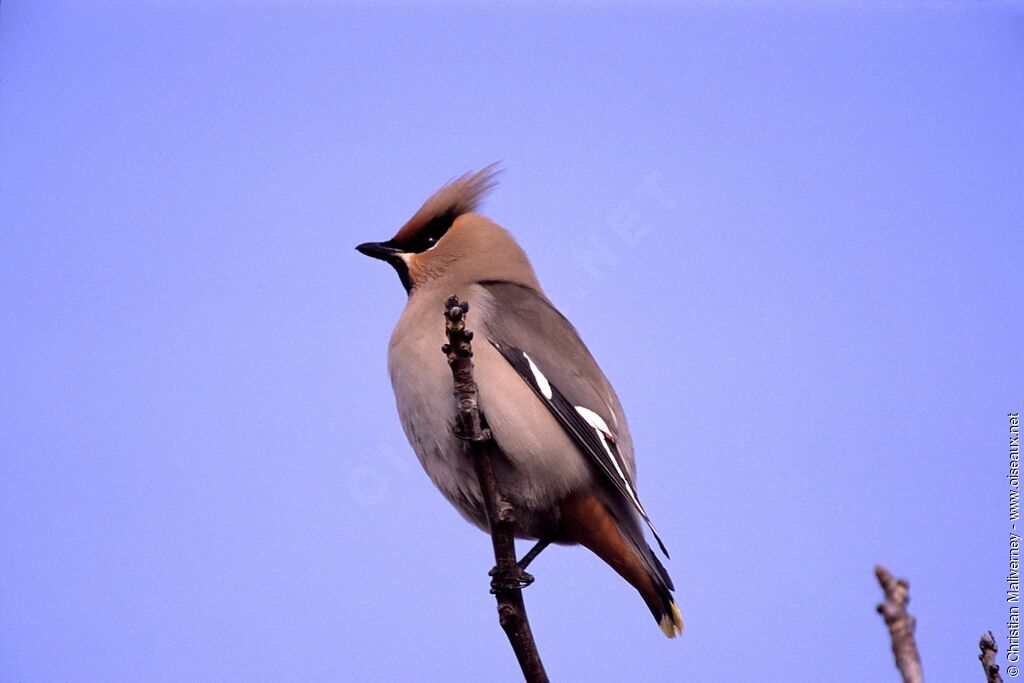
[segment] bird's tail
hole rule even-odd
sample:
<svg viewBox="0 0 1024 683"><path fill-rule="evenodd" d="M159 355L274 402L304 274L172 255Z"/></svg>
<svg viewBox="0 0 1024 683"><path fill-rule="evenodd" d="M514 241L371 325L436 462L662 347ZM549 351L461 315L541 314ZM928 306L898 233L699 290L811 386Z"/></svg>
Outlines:
<svg viewBox="0 0 1024 683"><path fill-rule="evenodd" d="M663 633L670 639L682 634L684 624L680 611L672 595L674 586L665 568L642 537L632 543L646 566L649 582L640 582L642 585L633 584L644 599ZM625 533L628 538L632 535Z"/></svg>
<svg viewBox="0 0 1024 683"><path fill-rule="evenodd" d="M682 617L672 595L674 588L671 578L646 541L636 516L630 509L615 510L594 496L585 496L568 501L562 505L563 526L569 539L590 549L637 589L653 615L663 633L670 639L682 633L684 624Z"/></svg>
<svg viewBox="0 0 1024 683"><path fill-rule="evenodd" d="M666 569L646 540L640 523L631 507L613 505L610 509L619 531L637 557L640 571L635 570L627 574L619 570L620 574L636 588L649 608L663 633L669 638L674 638L683 632L684 624L681 614L672 594L675 589L674 585Z"/></svg>

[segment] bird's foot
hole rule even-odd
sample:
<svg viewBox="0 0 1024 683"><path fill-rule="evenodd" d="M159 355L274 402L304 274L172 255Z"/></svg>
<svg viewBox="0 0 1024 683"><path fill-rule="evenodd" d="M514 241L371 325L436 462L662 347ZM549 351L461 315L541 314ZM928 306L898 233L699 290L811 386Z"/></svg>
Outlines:
<svg viewBox="0 0 1024 683"><path fill-rule="evenodd" d="M511 572L503 572L496 566L491 569L487 574L492 577L490 593L494 594L502 591L513 590L520 590L530 585L534 582L534 577L516 565Z"/></svg>

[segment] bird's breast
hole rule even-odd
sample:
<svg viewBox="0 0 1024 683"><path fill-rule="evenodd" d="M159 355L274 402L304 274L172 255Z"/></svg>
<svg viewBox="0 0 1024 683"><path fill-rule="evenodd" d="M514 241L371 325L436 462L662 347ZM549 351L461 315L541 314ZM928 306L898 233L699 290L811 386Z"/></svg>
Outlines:
<svg viewBox="0 0 1024 683"><path fill-rule="evenodd" d="M476 333L473 342L474 377L478 387L480 408L506 460L494 464L504 494L516 505L528 527L549 524L544 515L557 515L557 504L568 495L592 484L592 474L582 454L531 389L486 338L486 317L500 314L484 288L472 284L463 290L430 296L413 294L394 331L389 348L389 369L402 426L425 471L449 501L472 522L485 529L480 491L468 449L453 433L457 414L450 369L441 348L445 342L444 303L452 293L471 303L465 326Z"/></svg>

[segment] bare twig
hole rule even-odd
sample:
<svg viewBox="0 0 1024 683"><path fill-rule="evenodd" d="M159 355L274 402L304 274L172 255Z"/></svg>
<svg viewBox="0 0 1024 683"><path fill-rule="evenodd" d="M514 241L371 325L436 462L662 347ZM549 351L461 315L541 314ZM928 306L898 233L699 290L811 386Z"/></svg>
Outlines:
<svg viewBox="0 0 1024 683"><path fill-rule="evenodd" d="M981 652L979 658L985 671L987 683L1003 683L1003 680L999 673L999 667L995 662L997 651L997 647L995 639L991 631L982 635L979 645Z"/></svg>
<svg viewBox="0 0 1024 683"><path fill-rule="evenodd" d="M473 376L472 350L471 346L472 332L465 329L465 318L470 306L453 295L446 303L445 310L447 343L443 348L452 371L462 437L470 444L491 534L496 564L491 588L496 597L500 624L507 636L518 660L525 679L528 683L547 682L547 677L532 635L521 591L521 571L517 564L514 540L515 512L511 504L502 495L492 467L492 458L499 449L484 424L477 404L477 389Z"/></svg>
<svg viewBox="0 0 1024 683"><path fill-rule="evenodd" d="M888 570L881 566L876 566L875 574L884 592L885 602L877 606L877 611L882 615L889 630L896 664L902 676L904 683L923 683L923 675L920 658L914 637L916 621L907 611L909 600L909 583L904 579L896 580Z"/></svg>

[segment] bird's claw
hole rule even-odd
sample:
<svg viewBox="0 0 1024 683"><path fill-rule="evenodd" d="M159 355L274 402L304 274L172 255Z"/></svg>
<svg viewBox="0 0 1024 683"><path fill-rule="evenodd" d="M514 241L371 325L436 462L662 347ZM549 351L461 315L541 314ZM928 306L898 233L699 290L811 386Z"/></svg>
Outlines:
<svg viewBox="0 0 1024 683"><path fill-rule="evenodd" d="M511 590L520 590L532 584L535 580L533 576L517 567L515 568L516 573L511 576L503 573L495 566L487 574L492 577L490 593L494 594L502 591Z"/></svg>

